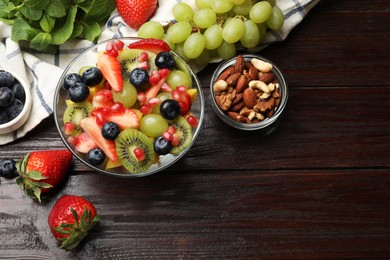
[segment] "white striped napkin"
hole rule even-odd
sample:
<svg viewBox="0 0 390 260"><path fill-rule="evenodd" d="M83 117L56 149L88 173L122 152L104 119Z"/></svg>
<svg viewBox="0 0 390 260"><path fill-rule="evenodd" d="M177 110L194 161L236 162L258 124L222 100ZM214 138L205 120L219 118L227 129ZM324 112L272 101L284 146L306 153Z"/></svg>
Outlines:
<svg viewBox="0 0 390 260"><path fill-rule="evenodd" d="M63 70L71 60L84 50L94 44L86 40L74 40L67 42L59 47L58 54L53 55L51 54L39 53L33 50L22 48L18 43L11 41L11 27L1 22L0 23L0 66L4 68L19 72L20 76L30 83L33 100L32 110L29 118L25 124L18 130L8 134L0 135L0 146L16 140L24 136L44 119L50 116L53 112L53 97L57 83ZM267 34L261 46L257 47L259 51L273 42L284 40L295 26L300 23L312 7L314 7L320 0L278 0L277 4L282 10L285 16L285 22L281 30L276 32L271 32ZM125 36L136 36L136 31L126 26L116 9L108 20L98 41ZM159 0L159 7L152 20L158 21L164 23L173 19L171 12L173 5L180 0ZM195 7L194 0L181 0L183 1Z"/></svg>

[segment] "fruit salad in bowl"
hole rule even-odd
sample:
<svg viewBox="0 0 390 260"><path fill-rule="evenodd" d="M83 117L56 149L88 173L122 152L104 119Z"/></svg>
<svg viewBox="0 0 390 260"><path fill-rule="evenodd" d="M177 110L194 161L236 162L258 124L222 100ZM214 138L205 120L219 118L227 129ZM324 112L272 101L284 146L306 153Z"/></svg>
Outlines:
<svg viewBox="0 0 390 260"><path fill-rule="evenodd" d="M137 177L149 175L163 170L175 163L190 149L200 131L204 115L204 98L202 89L196 75L181 57L171 50L168 44L161 40L128 37L103 41L86 50L74 59L66 68L57 85L54 101L55 122L61 137L72 153L85 164L101 173L123 177Z"/></svg>

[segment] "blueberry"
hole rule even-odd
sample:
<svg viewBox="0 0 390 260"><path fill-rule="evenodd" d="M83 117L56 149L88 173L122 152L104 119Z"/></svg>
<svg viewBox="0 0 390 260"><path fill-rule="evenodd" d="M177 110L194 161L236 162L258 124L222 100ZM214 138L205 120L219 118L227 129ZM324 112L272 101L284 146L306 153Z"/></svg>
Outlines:
<svg viewBox="0 0 390 260"><path fill-rule="evenodd" d="M98 148L94 148L90 150L87 155L88 160L94 165L98 165L102 164L105 160L106 156L103 151L102 149Z"/></svg>
<svg viewBox="0 0 390 260"><path fill-rule="evenodd" d="M172 148L172 144L161 136L157 137L154 143L154 149L156 153L160 155L164 155L168 154L171 150Z"/></svg>
<svg viewBox="0 0 390 260"><path fill-rule="evenodd" d="M165 119L172 120L178 117L180 113L180 105L178 102L178 101L171 99L165 99L160 105L160 110L161 116L165 118Z"/></svg>
<svg viewBox="0 0 390 260"><path fill-rule="evenodd" d="M74 84L68 89L68 91L69 99L72 101L77 103L86 100L90 93L89 89L86 84L85 84L82 82L78 82Z"/></svg>
<svg viewBox="0 0 390 260"><path fill-rule="evenodd" d="M144 69L140 68L134 68L130 73L129 77L129 81L138 89L140 89L149 82L149 76L148 72Z"/></svg>
<svg viewBox="0 0 390 260"><path fill-rule="evenodd" d="M23 102L24 104L25 100L25 91L22 85L18 82L17 82L12 86L12 90L14 93L15 98L16 98Z"/></svg>
<svg viewBox="0 0 390 260"><path fill-rule="evenodd" d="M81 77L82 77L83 82L88 86L94 86L100 83L103 79L103 75L99 68L95 67L90 67L83 72Z"/></svg>
<svg viewBox="0 0 390 260"><path fill-rule="evenodd" d="M63 86L65 90L67 90L73 85L78 82L83 82L82 77L77 73L69 73L71 74L67 74L64 79L64 82Z"/></svg>
<svg viewBox="0 0 390 260"><path fill-rule="evenodd" d="M113 140L118 136L120 132L120 128L119 127L116 123L112 122L107 122L103 125L102 130L102 136L107 139L112 140Z"/></svg>
<svg viewBox="0 0 390 260"><path fill-rule="evenodd" d="M175 68L176 64L174 58L170 52L162 52L158 53L155 59L155 64L159 69L166 68L170 70L172 70Z"/></svg>
<svg viewBox="0 0 390 260"><path fill-rule="evenodd" d="M16 164L14 160L12 159L2 159L4 160L0 160L0 175L7 178L12 178L18 176L15 165Z"/></svg>
<svg viewBox="0 0 390 260"><path fill-rule="evenodd" d="M9 72L2 70L0 70L0 86L5 86L11 88L14 83L14 79L13 75Z"/></svg>
<svg viewBox="0 0 390 260"><path fill-rule="evenodd" d="M5 110L1 110L1 107L0 110L0 124L4 124L10 121L10 119L8 115Z"/></svg>
<svg viewBox="0 0 390 260"><path fill-rule="evenodd" d="M11 104L6 108L6 112L10 119L11 120L17 117L23 109L24 105L23 102L18 99L15 98Z"/></svg>
<svg viewBox="0 0 390 260"><path fill-rule="evenodd" d="M14 93L10 88L6 87L0 87L0 106L5 107L9 106L12 102L14 99Z"/></svg>

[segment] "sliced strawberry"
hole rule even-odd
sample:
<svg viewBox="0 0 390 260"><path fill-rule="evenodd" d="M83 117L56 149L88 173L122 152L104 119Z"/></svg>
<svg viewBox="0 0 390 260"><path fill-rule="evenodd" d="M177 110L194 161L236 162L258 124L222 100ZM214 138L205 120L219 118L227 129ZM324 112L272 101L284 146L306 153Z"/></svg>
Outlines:
<svg viewBox="0 0 390 260"><path fill-rule="evenodd" d="M77 137L76 142L74 146L75 150L76 150L82 153L87 153L92 149L98 147L98 146L94 140L85 132L83 132Z"/></svg>
<svg viewBox="0 0 390 260"><path fill-rule="evenodd" d="M138 128L139 126L139 118L137 114L133 109L127 108L122 111L118 112L113 112L109 115L106 118L107 121L111 121L116 123L119 127L120 129L133 128Z"/></svg>
<svg viewBox="0 0 390 260"><path fill-rule="evenodd" d="M80 125L83 129L95 142L104 152L108 158L115 162L118 158L116 153L115 142L112 140L105 139L102 135L101 126L98 125L95 117L91 116L92 117L87 117L83 119L80 121Z"/></svg>
<svg viewBox="0 0 390 260"><path fill-rule="evenodd" d="M133 43L131 43L127 46L131 49L140 49L153 52L157 54L164 51L164 52L168 52L171 50L168 44L164 41L159 39L147 38L146 39L142 39Z"/></svg>
<svg viewBox="0 0 390 260"><path fill-rule="evenodd" d="M115 58L117 57L112 56L107 53L104 52L103 54L99 56L97 63L97 66L101 71L108 82L114 90L114 91L118 92L122 90L123 86L123 80L120 62Z"/></svg>

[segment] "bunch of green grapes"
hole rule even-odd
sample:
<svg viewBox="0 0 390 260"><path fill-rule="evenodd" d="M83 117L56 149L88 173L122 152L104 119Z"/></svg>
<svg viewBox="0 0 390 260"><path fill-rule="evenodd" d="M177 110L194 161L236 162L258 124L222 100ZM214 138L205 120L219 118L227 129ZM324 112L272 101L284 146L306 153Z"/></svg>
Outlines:
<svg viewBox="0 0 390 260"><path fill-rule="evenodd" d="M171 47L176 52L187 62L192 61L201 66L205 66L214 57L219 57L226 60L234 56L239 46L249 50L259 45L264 37L267 30L278 30L283 26L284 20L284 15L280 8L275 4L276 0L265 0L261 1L247 0L195 0L196 9L183 2L179 2L173 6L172 13L176 21L165 27L158 22L150 21L141 26L138 32L138 36L142 38L156 38L165 40Z"/></svg>

